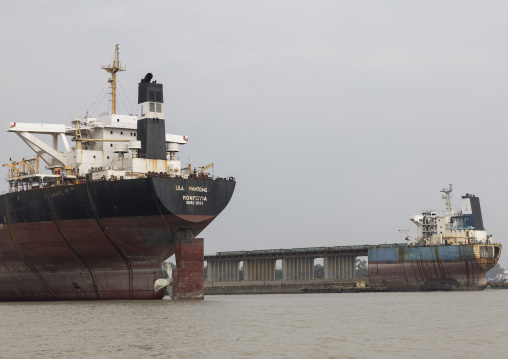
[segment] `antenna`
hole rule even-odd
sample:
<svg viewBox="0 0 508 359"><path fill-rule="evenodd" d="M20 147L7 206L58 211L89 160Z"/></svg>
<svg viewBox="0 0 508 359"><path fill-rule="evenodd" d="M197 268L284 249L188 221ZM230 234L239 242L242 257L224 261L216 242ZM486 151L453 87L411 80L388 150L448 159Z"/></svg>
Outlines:
<svg viewBox="0 0 508 359"><path fill-rule="evenodd" d="M116 44L115 49L115 57L112 65L102 65L101 68L105 70L109 73L111 73L111 78L107 81L111 84L112 106L112 114L116 114L116 73L120 71L124 71L127 69L121 66L119 59L119 44Z"/></svg>
<svg viewBox="0 0 508 359"><path fill-rule="evenodd" d="M449 184L449 188L447 189L446 187L441 190L440 192L442 192L446 194L442 195L442 199L445 199L446 201L446 205L447 211L451 211L451 200L452 184Z"/></svg>

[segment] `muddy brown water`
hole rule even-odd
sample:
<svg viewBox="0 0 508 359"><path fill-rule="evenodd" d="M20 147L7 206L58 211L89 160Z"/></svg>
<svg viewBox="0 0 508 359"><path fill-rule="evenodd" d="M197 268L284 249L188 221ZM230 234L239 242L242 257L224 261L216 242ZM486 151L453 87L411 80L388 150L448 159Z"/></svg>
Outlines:
<svg viewBox="0 0 508 359"><path fill-rule="evenodd" d="M508 290L487 290L480 292L387 293L369 293L207 296L204 301L176 302L171 300L151 301L55 302L0 303L0 358L277 358L464 358L505 357L508 334Z"/></svg>

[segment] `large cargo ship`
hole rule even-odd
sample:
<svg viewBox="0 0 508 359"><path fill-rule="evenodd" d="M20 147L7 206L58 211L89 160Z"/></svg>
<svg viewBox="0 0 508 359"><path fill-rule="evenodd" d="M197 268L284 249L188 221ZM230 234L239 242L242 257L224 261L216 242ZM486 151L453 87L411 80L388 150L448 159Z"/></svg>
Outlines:
<svg viewBox="0 0 508 359"><path fill-rule="evenodd" d="M392 291L476 290L483 290L488 285L485 275L488 270L496 265L501 253L501 244L493 242L493 237L487 233L484 228L479 198L471 194L467 194L461 198L462 210L455 210L451 208L451 200L452 185L442 190L447 207L445 211L427 210L410 218L417 226L417 236L412 240L408 234L406 238L408 244L394 245L369 249L368 254L368 273L370 285Z"/></svg>
<svg viewBox="0 0 508 359"><path fill-rule="evenodd" d="M161 263L175 253L177 264L174 287L175 298L203 298L203 240L195 237L226 207L232 196L236 182L234 177L220 178L206 172L208 165L194 170L191 165L182 166L178 158L179 146L187 144L188 137L180 135L166 134L162 84L153 81L149 73L138 84L138 115L116 114L116 73L126 69L120 65L118 48L116 44L114 63L101 67L111 74L111 112L95 118L87 116L73 118L72 125L11 122L9 131L17 134L35 153L34 157L8 163L9 193L1 195L0 218L0 300L86 300L109 299L160 299L165 295L169 282L163 275ZM49 145L34 135L51 135L53 146ZM42 173L39 168L41 158L50 173ZM76 143L69 146L68 136ZM59 150L59 139L65 149Z"/></svg>

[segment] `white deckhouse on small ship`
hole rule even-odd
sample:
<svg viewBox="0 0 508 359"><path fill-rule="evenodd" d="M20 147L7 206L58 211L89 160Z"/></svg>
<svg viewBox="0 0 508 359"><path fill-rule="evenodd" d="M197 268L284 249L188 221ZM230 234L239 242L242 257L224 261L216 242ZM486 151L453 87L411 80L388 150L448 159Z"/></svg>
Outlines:
<svg viewBox="0 0 508 359"><path fill-rule="evenodd" d="M411 221L417 225L417 235L413 243L420 245L447 245L470 244L492 244L492 235L488 235L486 230L484 229L479 198L473 195L467 194L461 198L461 210L451 209L451 198L452 186L450 183L449 188L445 188L440 191L445 194L441 197L446 200L446 211L430 210L423 211L421 215L415 215L411 217Z"/></svg>

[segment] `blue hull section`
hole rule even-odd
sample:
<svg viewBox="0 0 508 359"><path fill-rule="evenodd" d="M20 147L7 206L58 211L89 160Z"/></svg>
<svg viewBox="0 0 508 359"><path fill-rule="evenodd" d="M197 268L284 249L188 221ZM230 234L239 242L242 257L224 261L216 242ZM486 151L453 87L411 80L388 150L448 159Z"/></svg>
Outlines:
<svg viewBox="0 0 508 359"><path fill-rule="evenodd" d="M371 286L394 291L462 290L482 290L488 285L484 274L498 262L501 246L459 245L451 245L449 246L396 246L380 248L372 248L368 249L369 279Z"/></svg>

